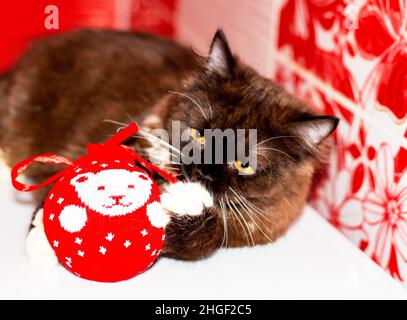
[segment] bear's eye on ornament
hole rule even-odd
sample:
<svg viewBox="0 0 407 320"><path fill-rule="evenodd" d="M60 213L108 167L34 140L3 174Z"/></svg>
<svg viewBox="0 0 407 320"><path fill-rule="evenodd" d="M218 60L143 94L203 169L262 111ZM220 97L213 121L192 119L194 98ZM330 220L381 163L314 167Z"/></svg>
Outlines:
<svg viewBox="0 0 407 320"><path fill-rule="evenodd" d="M128 185L128 189L134 189L134 185Z"/></svg>
<svg viewBox="0 0 407 320"><path fill-rule="evenodd" d="M105 186L98 186L97 190L100 191L101 191L105 190Z"/></svg>
<svg viewBox="0 0 407 320"><path fill-rule="evenodd" d="M77 181L78 183L82 183L86 181L87 181L88 177L87 179L87 176L82 176L78 178Z"/></svg>

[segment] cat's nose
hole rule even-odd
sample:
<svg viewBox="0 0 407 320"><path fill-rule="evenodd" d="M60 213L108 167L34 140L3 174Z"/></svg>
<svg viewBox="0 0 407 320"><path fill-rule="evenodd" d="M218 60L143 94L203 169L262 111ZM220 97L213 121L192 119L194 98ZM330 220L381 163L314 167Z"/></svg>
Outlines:
<svg viewBox="0 0 407 320"><path fill-rule="evenodd" d="M121 200L124 196L122 195L117 195L113 196L111 196L109 197L117 202Z"/></svg>

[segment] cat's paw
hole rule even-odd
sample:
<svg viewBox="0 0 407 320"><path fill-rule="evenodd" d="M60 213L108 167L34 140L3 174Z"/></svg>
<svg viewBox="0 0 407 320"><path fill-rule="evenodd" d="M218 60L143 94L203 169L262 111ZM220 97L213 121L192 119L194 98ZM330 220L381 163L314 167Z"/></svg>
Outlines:
<svg viewBox="0 0 407 320"><path fill-rule="evenodd" d="M165 211L160 203L156 201L154 201L147 206L147 215L150 222L154 227L161 228L165 227L169 222L170 221L170 217L169 216Z"/></svg>
<svg viewBox="0 0 407 320"><path fill-rule="evenodd" d="M25 244L25 250L28 257L30 264L37 265L53 267L57 265L58 261L56 256L46 237L43 225L43 209L39 209L35 214L32 224L33 228L29 232L26 239Z"/></svg>
<svg viewBox="0 0 407 320"><path fill-rule="evenodd" d="M31 264L44 266L49 267L53 267L58 265L58 260L46 237L43 226L39 226L31 229L26 239L25 246L25 250Z"/></svg>
<svg viewBox="0 0 407 320"><path fill-rule="evenodd" d="M180 182L167 185L164 192L161 196L161 203L167 211L180 215L190 215L194 216L201 215L204 211L204 209L213 206L213 199L212 197L205 187L198 183L192 182Z"/></svg>

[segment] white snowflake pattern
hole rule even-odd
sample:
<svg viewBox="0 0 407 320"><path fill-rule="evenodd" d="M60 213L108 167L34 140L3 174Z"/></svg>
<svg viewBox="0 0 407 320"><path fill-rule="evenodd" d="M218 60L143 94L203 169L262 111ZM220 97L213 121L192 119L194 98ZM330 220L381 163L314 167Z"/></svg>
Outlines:
<svg viewBox="0 0 407 320"><path fill-rule="evenodd" d="M53 245L56 249L59 245L59 241L55 240L53 241Z"/></svg>
<svg viewBox="0 0 407 320"><path fill-rule="evenodd" d="M108 233L105 238L107 240L111 242L113 239L115 235L111 233Z"/></svg>
<svg viewBox="0 0 407 320"><path fill-rule="evenodd" d="M141 234L144 238L147 234L148 236L148 231L145 229L144 228L141 232Z"/></svg>
<svg viewBox="0 0 407 320"><path fill-rule="evenodd" d="M100 166L103 168L109 167L108 166L108 164L104 163L103 162Z"/></svg>
<svg viewBox="0 0 407 320"><path fill-rule="evenodd" d="M130 163L128 163L128 166L132 168L134 167L134 165Z"/></svg>
<svg viewBox="0 0 407 320"><path fill-rule="evenodd" d="M84 251L78 250L77 253L78 256L83 257L84 255Z"/></svg>
<svg viewBox="0 0 407 320"><path fill-rule="evenodd" d="M150 243L145 246L145 250L148 251L152 248L151 247Z"/></svg>
<svg viewBox="0 0 407 320"><path fill-rule="evenodd" d="M155 249L151 254L151 256L155 256L157 251Z"/></svg>
<svg viewBox="0 0 407 320"><path fill-rule="evenodd" d="M123 245L127 248L131 245L131 242L128 240L126 240Z"/></svg>
<svg viewBox="0 0 407 320"><path fill-rule="evenodd" d="M120 163L120 160L114 160L115 163Z"/></svg>
<svg viewBox="0 0 407 320"><path fill-rule="evenodd" d="M92 161L91 164L97 164L97 161Z"/></svg>
<svg viewBox="0 0 407 320"><path fill-rule="evenodd" d="M55 194L51 194L49 198L51 201L53 199L54 195Z"/></svg>
<svg viewBox="0 0 407 320"><path fill-rule="evenodd" d="M82 171L82 170L83 169L79 168L74 171L77 173L78 173Z"/></svg>
<svg viewBox="0 0 407 320"><path fill-rule="evenodd" d="M103 255L105 255L107 250L105 247L101 246L100 245L99 252Z"/></svg>
<svg viewBox="0 0 407 320"><path fill-rule="evenodd" d="M78 237L75 238L75 243L79 245L83 244L82 243L82 239Z"/></svg>
<svg viewBox="0 0 407 320"><path fill-rule="evenodd" d="M58 204L62 204L64 200L63 196L62 198L61 196L57 201Z"/></svg>
<svg viewBox="0 0 407 320"><path fill-rule="evenodd" d="M50 221L54 221L53 220L55 216L54 214L50 214L49 219Z"/></svg>

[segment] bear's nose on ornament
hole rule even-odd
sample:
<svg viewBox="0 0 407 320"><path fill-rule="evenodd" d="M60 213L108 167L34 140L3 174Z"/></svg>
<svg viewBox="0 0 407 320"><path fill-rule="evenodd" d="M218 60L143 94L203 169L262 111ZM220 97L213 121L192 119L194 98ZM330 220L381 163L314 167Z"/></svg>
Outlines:
<svg viewBox="0 0 407 320"><path fill-rule="evenodd" d="M117 195L113 196L110 196L111 199L115 200L116 204L117 203L125 196L121 195Z"/></svg>

